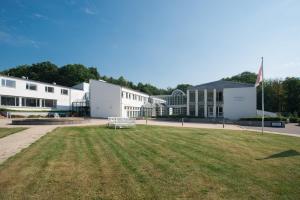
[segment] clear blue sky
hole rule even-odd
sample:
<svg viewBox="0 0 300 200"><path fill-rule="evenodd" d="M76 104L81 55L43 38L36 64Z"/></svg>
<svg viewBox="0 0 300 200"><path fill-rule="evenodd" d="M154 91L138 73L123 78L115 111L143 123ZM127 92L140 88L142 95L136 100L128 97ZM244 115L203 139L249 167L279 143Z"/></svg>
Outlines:
<svg viewBox="0 0 300 200"><path fill-rule="evenodd" d="M101 74L116 77L122 75L126 78L135 82L148 82L160 87L174 86L180 83L198 84L237 74L246 70L257 72L261 56L265 56L265 77L270 78L283 78L287 76L300 76L300 0L250 0L246 1L236 0L123 0L116 1L80 0L1 0L0 7L0 69L4 69L21 64L28 64L48 60L60 66L70 63L81 63L85 65L98 67Z"/></svg>

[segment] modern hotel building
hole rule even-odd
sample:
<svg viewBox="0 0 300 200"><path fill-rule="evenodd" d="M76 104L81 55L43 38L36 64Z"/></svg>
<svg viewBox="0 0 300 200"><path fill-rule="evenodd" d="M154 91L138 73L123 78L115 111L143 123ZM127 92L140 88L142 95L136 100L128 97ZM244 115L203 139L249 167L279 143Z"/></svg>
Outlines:
<svg viewBox="0 0 300 200"><path fill-rule="evenodd" d="M2 110L24 112L32 111L57 112L72 112L78 115L87 115L91 117L105 118L110 117L125 117L162 116L175 115L208 118L220 118L237 119L243 117L256 116L256 88L251 84L238 83L227 81L218 81L200 85L189 87L186 94L180 90L174 90L171 95L150 96L147 94L121 86L112 84L99 80L90 80L89 83L83 83L70 87L60 86L55 84L45 83L29 80L26 78L18 78L0 75L1 82L0 91L0 107Z"/></svg>

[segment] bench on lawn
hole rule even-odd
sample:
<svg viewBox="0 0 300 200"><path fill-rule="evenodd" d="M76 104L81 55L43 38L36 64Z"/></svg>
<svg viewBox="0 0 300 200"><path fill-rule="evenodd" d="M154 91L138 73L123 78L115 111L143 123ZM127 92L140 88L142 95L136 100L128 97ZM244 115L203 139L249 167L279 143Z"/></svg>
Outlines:
<svg viewBox="0 0 300 200"><path fill-rule="evenodd" d="M135 118L131 118L117 117L108 117L108 127L117 128L132 127L136 125L135 120Z"/></svg>

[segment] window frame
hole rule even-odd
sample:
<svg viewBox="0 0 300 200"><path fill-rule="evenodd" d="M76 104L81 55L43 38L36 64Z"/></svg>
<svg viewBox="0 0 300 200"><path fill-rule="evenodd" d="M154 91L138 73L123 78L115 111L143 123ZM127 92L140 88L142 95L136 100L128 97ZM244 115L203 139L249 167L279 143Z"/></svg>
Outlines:
<svg viewBox="0 0 300 200"><path fill-rule="evenodd" d="M69 94L69 90L67 89L61 88L61 95L63 95L68 96ZM66 92L66 93L65 94L65 92Z"/></svg>
<svg viewBox="0 0 300 200"><path fill-rule="evenodd" d="M38 89L38 85L33 83L26 83L26 90L37 91ZM34 88L35 86L35 90Z"/></svg>

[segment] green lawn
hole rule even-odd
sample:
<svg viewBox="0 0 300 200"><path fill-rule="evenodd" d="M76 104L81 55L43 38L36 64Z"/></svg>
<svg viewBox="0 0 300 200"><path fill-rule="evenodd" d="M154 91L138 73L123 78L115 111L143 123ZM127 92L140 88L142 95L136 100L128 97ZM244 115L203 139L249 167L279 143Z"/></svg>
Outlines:
<svg viewBox="0 0 300 200"><path fill-rule="evenodd" d="M21 127L19 128L0 128L0 138L2 138L9 135L20 131L25 130L25 128L21 128Z"/></svg>
<svg viewBox="0 0 300 200"><path fill-rule="evenodd" d="M60 128L45 136L25 150L10 159L0 166L0 199L173 199L293 199L300 199L300 138L268 134L262 135L251 132L220 130L163 127L153 126L137 126L137 129L129 129L115 130L102 127L70 127Z"/></svg>

